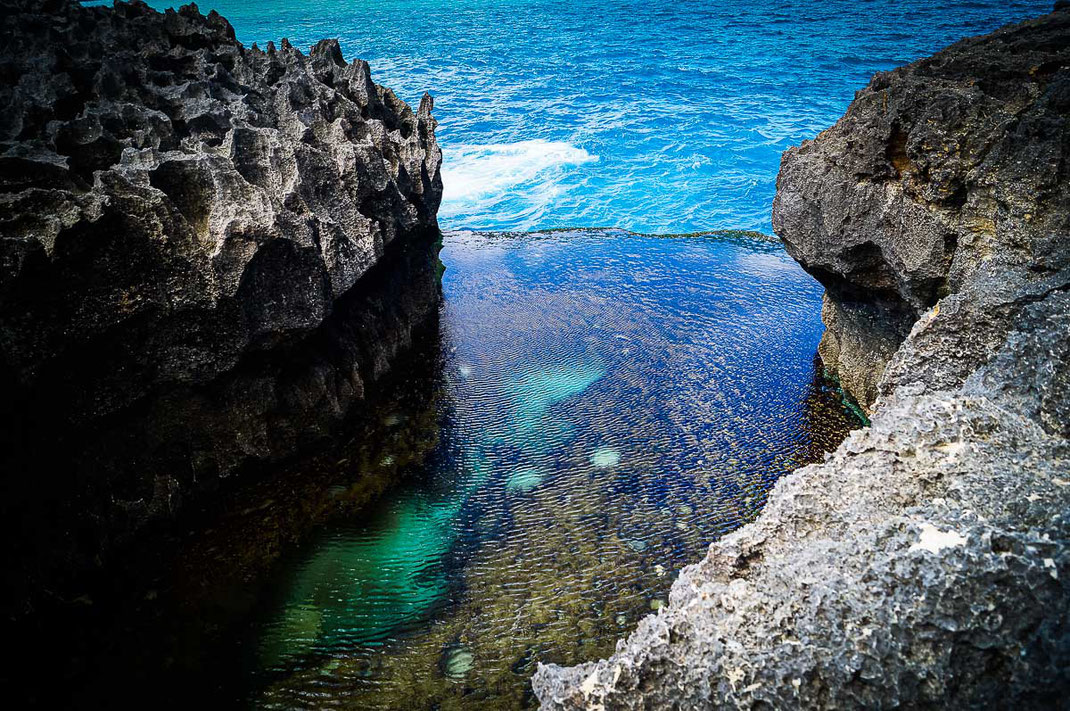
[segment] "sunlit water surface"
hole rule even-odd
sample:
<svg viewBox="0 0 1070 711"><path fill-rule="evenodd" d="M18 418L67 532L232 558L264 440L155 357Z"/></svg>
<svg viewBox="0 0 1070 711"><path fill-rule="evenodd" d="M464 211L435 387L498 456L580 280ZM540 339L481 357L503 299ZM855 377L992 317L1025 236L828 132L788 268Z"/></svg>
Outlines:
<svg viewBox="0 0 1070 711"><path fill-rule="evenodd" d="M738 228L771 232L769 211L781 152L831 126L873 74L925 56L961 38L1051 10L1050 0L325 0L201 0L201 10L216 8L232 21L240 41L261 45L285 36L304 50L323 37L338 37L347 60L358 56L370 62L373 78L415 106L425 90L435 95L446 193L439 217L446 228L501 230L615 226L641 232L665 233ZM176 0L150 0L159 8Z"/></svg>
<svg viewBox="0 0 1070 711"><path fill-rule="evenodd" d="M820 288L774 243L747 235L649 237L615 231L512 235L447 234L440 348L442 371L437 419L440 441L406 486L377 503L373 513L333 523L282 565L272 586L279 598L265 609L255 640L254 699L262 707L447 708L455 705L512 708L531 704L529 679L537 661L576 662L611 652L614 640L662 603L677 569L700 558L709 542L755 516L775 479L837 444L852 422L837 398L815 382L814 353L820 334ZM410 414L401 410L383 415L384 439L410 422ZM383 460L406 455L386 449Z"/></svg>

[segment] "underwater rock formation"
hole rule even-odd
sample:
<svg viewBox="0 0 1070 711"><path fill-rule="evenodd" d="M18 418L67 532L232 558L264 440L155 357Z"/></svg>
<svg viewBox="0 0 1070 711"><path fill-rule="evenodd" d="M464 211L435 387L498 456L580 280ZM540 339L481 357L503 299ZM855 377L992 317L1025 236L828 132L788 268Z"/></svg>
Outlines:
<svg viewBox="0 0 1070 711"><path fill-rule="evenodd" d="M790 252L827 287L822 354L845 388L872 411L872 426L853 433L825 463L803 468L778 482L758 520L714 543L703 561L684 570L673 586L668 606L646 618L609 659L568 668L541 664L532 682L544 709L993 707L1055 708L1064 704L1070 681L1070 117L1070 9L958 43L929 59L875 77L836 126L784 156L774 221Z"/></svg>
<svg viewBox="0 0 1070 711"><path fill-rule="evenodd" d="M5 421L5 508L30 528L40 519L69 523L48 531L15 531L47 551L65 550L76 561L96 558L108 540L174 511L182 497L211 488L249 462L279 459L327 432L347 414L438 309L437 214L442 188L431 97L425 95L417 112L372 80L365 61L345 62L336 40L318 42L307 56L282 39L281 47L244 48L219 14L202 15L194 4L160 14L141 2L86 8L73 1L2 0L0 42L0 275L0 373Z"/></svg>

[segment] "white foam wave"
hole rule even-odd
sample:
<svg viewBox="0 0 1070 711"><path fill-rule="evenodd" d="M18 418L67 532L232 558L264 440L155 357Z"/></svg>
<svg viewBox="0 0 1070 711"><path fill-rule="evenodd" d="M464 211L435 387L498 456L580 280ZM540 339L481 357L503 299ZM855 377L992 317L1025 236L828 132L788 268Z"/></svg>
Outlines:
<svg viewBox="0 0 1070 711"><path fill-rule="evenodd" d="M519 186L529 183L542 183L540 193L553 192L554 182L562 167L579 165L599 160L598 156L564 141L552 141L534 139L511 143L465 145L445 149L442 171L444 191L443 196L443 210L447 212L463 210L479 202L496 198Z"/></svg>

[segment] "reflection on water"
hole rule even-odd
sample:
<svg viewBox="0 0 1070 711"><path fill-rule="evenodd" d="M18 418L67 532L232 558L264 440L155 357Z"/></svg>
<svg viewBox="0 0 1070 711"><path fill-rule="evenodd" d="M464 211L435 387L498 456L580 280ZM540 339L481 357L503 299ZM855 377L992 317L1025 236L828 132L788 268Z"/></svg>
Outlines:
<svg viewBox="0 0 1070 711"><path fill-rule="evenodd" d="M437 423L414 419L401 407L383 417L383 433L432 426L436 436L404 439L435 442L409 482L360 514L337 518L278 566L270 583L279 598L266 605L256 627L255 659L248 683L255 704L264 707L430 708L520 708L533 703L527 681L537 661L575 662L610 652L616 639L663 601L677 569L700 558L709 542L755 516L775 479L835 446L853 423L835 398L815 380L813 355L820 335L820 289L773 243L741 234L660 238L605 231L514 236L459 233L446 236Z"/></svg>

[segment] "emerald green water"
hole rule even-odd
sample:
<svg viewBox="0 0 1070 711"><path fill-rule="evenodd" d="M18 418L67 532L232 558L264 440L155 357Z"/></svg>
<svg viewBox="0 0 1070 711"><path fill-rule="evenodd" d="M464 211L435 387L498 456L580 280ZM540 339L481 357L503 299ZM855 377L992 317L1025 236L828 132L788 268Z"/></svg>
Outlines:
<svg viewBox="0 0 1070 711"><path fill-rule="evenodd" d="M700 558L709 542L755 516L775 479L836 445L854 421L815 377L814 353L820 334L820 289L774 243L747 235L648 237L617 231L578 231L536 235L447 234L442 255L446 268L431 417L388 404L379 424L376 461L338 467L330 489L340 495L369 468L405 466L409 482L367 507L332 517L297 547L290 547L266 577L252 633L245 646L247 674L238 694L259 708L521 708L533 704L527 680L538 661L575 662L609 653L615 640L663 601L677 569ZM406 443L435 441L415 455Z"/></svg>

